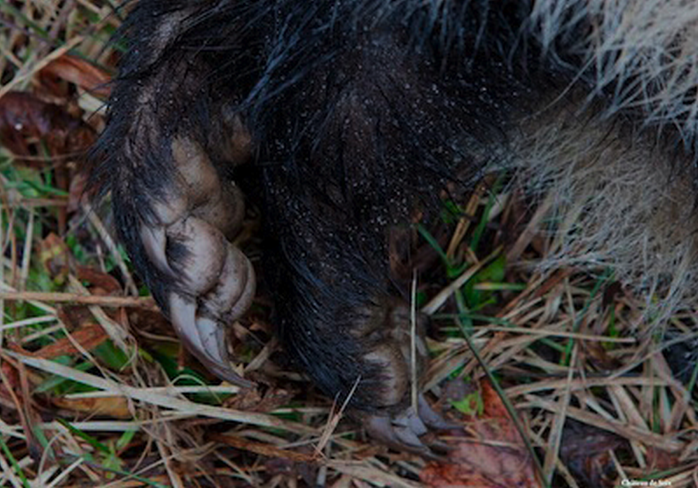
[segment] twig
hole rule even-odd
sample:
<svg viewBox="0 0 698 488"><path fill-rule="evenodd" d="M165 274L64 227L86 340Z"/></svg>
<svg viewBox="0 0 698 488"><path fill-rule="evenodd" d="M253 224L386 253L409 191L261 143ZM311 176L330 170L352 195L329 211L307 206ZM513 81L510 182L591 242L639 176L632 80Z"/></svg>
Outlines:
<svg viewBox="0 0 698 488"><path fill-rule="evenodd" d="M127 297L107 296L83 295L72 293L48 292L0 292L0 300L17 301L61 302L74 303L86 305L97 305L107 307L133 307L157 310L156 306L153 299L149 297Z"/></svg>

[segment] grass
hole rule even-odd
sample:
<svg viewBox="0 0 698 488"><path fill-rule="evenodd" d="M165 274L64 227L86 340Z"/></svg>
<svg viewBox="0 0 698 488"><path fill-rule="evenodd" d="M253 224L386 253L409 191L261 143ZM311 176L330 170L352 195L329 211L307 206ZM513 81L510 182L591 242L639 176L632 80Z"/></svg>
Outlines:
<svg viewBox="0 0 698 488"><path fill-rule="evenodd" d="M415 456L388 451L365 437L359 425L342 417L340 408L322 396L279 356L267 305L274 297L261 295L252 313L233 328L247 372L264 381L265 389L246 393L209 375L181 350L171 330L128 267L128 259L111 237L109 215L76 199L82 155L65 157L29 136L29 155L19 156L7 146L0 149L0 241L4 247L0 264L0 452L0 486L299 486L307 483L334 486L416 486L427 461ZM532 214L527 201L499 175L490 175L475 191L447 204L442 233L420 225L420 249L434 257L417 288L417 302L439 330L429 340L431 361L424 380L430 398L455 413L482 414L481 396L473 389L484 376L497 386L541 465L542 479L551 486L584 486L583 476L604 478L579 460L597 463L611 472L606 482L660 478L674 487L691 485L698 462L695 433L698 428L693 393L698 367L684 383L673 376L662 354L662 335L637 334L648 322L642 300L621 292L606 269L595 275L572 269L551 270L544 274L525 264L545 256L546 236L526 230ZM71 79L51 86L41 71L66 53L113 73L116 48L106 44L119 22L112 3L98 0L30 2L0 1L1 94L17 91L32 93L70 109L96 132L103 127L102 99ZM695 336L696 316L692 311L674 316L666 328L675 344ZM571 437L586 450L575 451Z"/></svg>

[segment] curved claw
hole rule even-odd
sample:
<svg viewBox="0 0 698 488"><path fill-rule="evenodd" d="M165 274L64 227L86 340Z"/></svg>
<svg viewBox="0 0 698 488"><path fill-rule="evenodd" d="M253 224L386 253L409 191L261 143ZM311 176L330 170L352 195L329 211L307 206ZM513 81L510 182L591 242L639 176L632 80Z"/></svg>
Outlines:
<svg viewBox="0 0 698 488"><path fill-rule="evenodd" d="M369 418L366 427L369 434L380 441L389 446L401 450L405 450L418 453L428 452L428 447L423 444L416 433L409 428L409 426L396 424L390 417L373 415Z"/></svg>
<svg viewBox="0 0 698 488"><path fill-rule="evenodd" d="M224 327L244 313L252 303L255 291L255 279L253 267L244 254L223 239L222 234L205 222L191 218L181 224L178 236L184 243L189 254L181 265L183 288L187 293L171 292L169 296L169 308L172 322L178 334L197 358L210 370L227 381L248 388L252 383L238 375L230 366L226 345Z"/></svg>
<svg viewBox="0 0 698 488"><path fill-rule="evenodd" d="M462 428L462 426L452 422L447 421L430 406L423 394L418 395L418 404L419 416L430 429L437 430L449 430Z"/></svg>
<svg viewBox="0 0 698 488"><path fill-rule="evenodd" d="M253 384L236 373L231 367L226 346L225 327L244 313L251 305L255 291L254 269L245 255L229 242L239 231L244 215L243 196L234 184L224 182L203 147L194 140L184 137L175 137L171 143L175 174L171 185L151 207L153 218L142 221L138 235L149 262L160 274L153 274L152 281L160 280L168 291L162 306L169 311L170 317L177 333L188 349L210 370L223 379L248 388Z"/></svg>
<svg viewBox="0 0 698 488"><path fill-rule="evenodd" d="M195 302L187 300L175 293L171 293L169 297L170 314L172 323L177 333L189 351L193 354L210 370L215 374L228 382L244 387L253 387L254 383L241 377L230 365L227 351L223 324L206 317L197 317L197 307Z"/></svg>
<svg viewBox="0 0 698 488"><path fill-rule="evenodd" d="M431 430L445 430L459 427L448 422L433 410L422 394L418 395L417 405L407 406L412 388L419 388L419 383L414 385L411 376L411 368L417 368L417 376L428 358L428 352L423 338L427 319L418 315L416 324L413 323L409 306L398 299L377 299L370 305L358 310L352 333L360 342L365 351L360 359L377 371L374 381L376 386L365 396L374 413L358 414L365 422L368 433L374 438L395 449L412 452L430 458L438 457L431 448L442 452L448 448L441 443L434 442L435 435L426 435ZM416 351L412 351L412 337L416 338Z"/></svg>
<svg viewBox="0 0 698 488"><path fill-rule="evenodd" d="M407 428L416 435L419 436L424 435L428 431L427 427L418 414L414 409L410 407L406 410L404 415L397 417L393 422L394 424L402 427Z"/></svg>
<svg viewBox="0 0 698 488"><path fill-rule="evenodd" d="M450 450L449 446L437 440L431 439L427 442L419 438L428 433L429 429L451 429L457 427L443 420L428 404L425 398L420 394L419 399L419 414L411 406L396 414L388 415L371 414L367 415L366 428L369 435L392 448L414 453L430 459L442 459L435 451L445 452Z"/></svg>

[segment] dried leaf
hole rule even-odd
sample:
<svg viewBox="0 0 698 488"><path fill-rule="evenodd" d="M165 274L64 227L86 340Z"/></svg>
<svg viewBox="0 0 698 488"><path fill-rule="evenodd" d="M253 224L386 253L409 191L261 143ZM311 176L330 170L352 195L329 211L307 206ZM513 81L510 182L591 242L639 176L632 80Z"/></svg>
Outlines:
<svg viewBox="0 0 698 488"><path fill-rule="evenodd" d="M95 295L119 295L122 291L122 287L118 280L106 272L90 267L76 264L71 252L63 238L54 233L50 234L39 243L40 252L39 256L44 267L55 281L61 283L65 282L69 274L73 272L80 281L89 283L89 291Z"/></svg>
<svg viewBox="0 0 698 488"><path fill-rule="evenodd" d="M79 349L75 347L75 343L79 344L84 350L91 351L109 338L100 325L91 323L82 326L78 329L71 333L71 338L67 337L60 339L54 343L44 347L31 355L45 359L52 359L64 355L70 355L79 353Z"/></svg>
<svg viewBox="0 0 698 488"><path fill-rule="evenodd" d="M104 99L108 98L111 90L109 84L111 77L107 72L84 60L67 54L66 54L52 61L38 73L40 83L50 89L51 85L55 85L57 80L62 80L72 83L97 96ZM52 93L59 93L59 90L53 88Z"/></svg>
<svg viewBox="0 0 698 488"><path fill-rule="evenodd" d="M264 412L269 412L289 403L298 392L291 390L276 388L270 388L266 390L263 396L261 395L257 388L253 389L244 389L239 393L226 401L224 405L228 408L245 411Z"/></svg>
<svg viewBox="0 0 698 488"><path fill-rule="evenodd" d="M118 280L109 274L100 270L90 267L78 265L76 268L76 273L79 280L87 282L91 285L89 288L92 294L99 295L117 295L122 293L122 287Z"/></svg>
<svg viewBox="0 0 698 488"><path fill-rule="evenodd" d="M64 409L84 413L90 416L97 416L121 419L129 419L133 417L129 407L127 399L123 397L76 398L72 399L58 397L50 399L55 406Z"/></svg>
<svg viewBox="0 0 698 488"><path fill-rule="evenodd" d="M91 127L83 122L80 118L72 116L61 106L43 101L31 94L20 92L9 92L0 99L0 142L18 157L34 157L42 153L36 143L40 141L44 144L51 156L60 156L85 152L93 144L96 137Z"/></svg>
<svg viewBox="0 0 698 488"><path fill-rule="evenodd" d="M648 446L646 454L645 453L647 464L650 469L648 469L648 475L652 472L658 472L668 470L680 465L680 457L679 453L672 453L653 446Z"/></svg>
<svg viewBox="0 0 698 488"><path fill-rule="evenodd" d="M0 377L5 379L5 381L0 381L0 398L6 399L9 403L13 400L10 391L19 391L19 376L17 371L9 362L3 362L0 366L2 373Z"/></svg>
<svg viewBox="0 0 698 488"><path fill-rule="evenodd" d="M483 488L534 487L541 486L536 478L532 460L513 422L500 399L488 382L483 382L481 387L484 410L482 417L466 423L466 428L476 439L459 439L455 441L454 450L448 454L448 462L430 462L420 475L421 480L428 486L434 487L459 486L475 486Z"/></svg>

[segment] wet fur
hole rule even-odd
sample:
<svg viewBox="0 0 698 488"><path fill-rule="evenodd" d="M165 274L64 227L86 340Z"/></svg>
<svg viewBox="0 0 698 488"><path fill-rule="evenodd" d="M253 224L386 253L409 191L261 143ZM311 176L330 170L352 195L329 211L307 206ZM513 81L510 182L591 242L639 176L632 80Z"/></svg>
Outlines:
<svg viewBox="0 0 698 488"><path fill-rule="evenodd" d="M390 275L387 254L389 228L408 225L415 210L436 215L438 193L449 181L471 186L486 170L516 167L528 193L555 195L557 247L548 265L611 266L623 280L650 295L658 293L667 298L665 311L691 304L696 292L694 160L698 114L695 96L698 7L667 1L620 2L581 0L527 2L354 0L345 2L141 0L120 31L128 46L110 105L110 122L95 154L102 155L93 180L112 195L118 228L136 267L161 304L170 283L148 262L135 228L152 218L152 204L168 198L170 142L177 134L188 134L209 151L222 178L235 179L240 161L216 144L231 131L223 113L238 113L252 138L252 158L262 180L263 195L250 195L265 211L269 274L274 277L279 333L287 349L328 395L346 394L357 378L379 387L386 378L379 365L358 361L371 338L354 339L357 326L376 317L395 297L407 299L406 292ZM378 402L372 388L361 388L353 399L355 407L372 409Z"/></svg>

